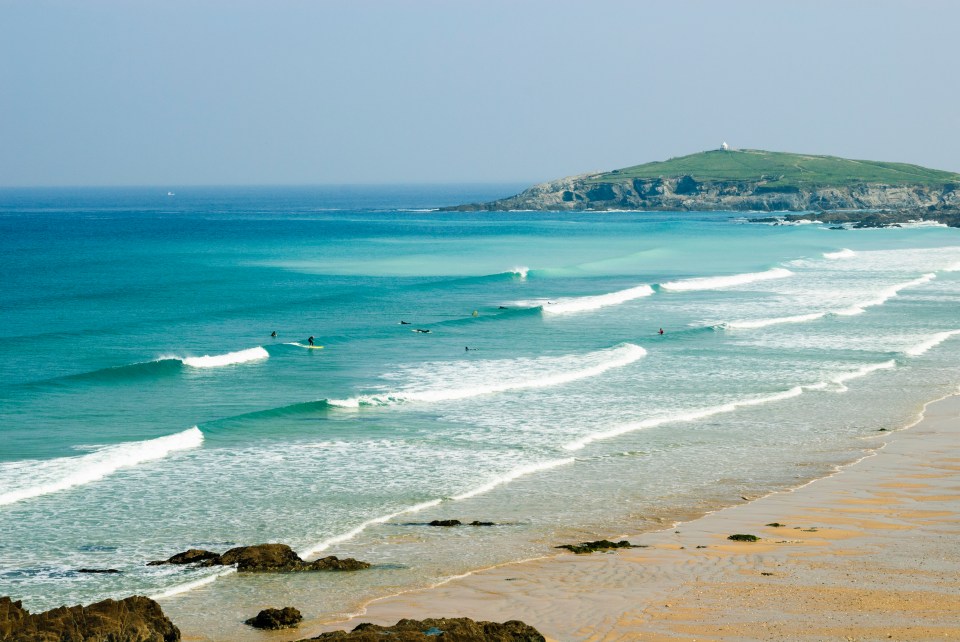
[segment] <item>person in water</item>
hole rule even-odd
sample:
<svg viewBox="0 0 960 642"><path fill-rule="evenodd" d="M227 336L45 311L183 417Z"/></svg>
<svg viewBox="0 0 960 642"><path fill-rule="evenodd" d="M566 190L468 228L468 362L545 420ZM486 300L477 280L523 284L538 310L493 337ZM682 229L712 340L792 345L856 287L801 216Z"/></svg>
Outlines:
<svg viewBox="0 0 960 642"><path fill-rule="evenodd" d="M277 336L277 332L275 331L273 331L270 336L274 338L278 337Z"/></svg>
<svg viewBox="0 0 960 642"><path fill-rule="evenodd" d="M308 343L310 346L314 346L314 337L312 336L311 335L308 339Z"/></svg>
<svg viewBox="0 0 960 642"><path fill-rule="evenodd" d="M658 334L663 336L664 332L663 328L660 328Z"/></svg>

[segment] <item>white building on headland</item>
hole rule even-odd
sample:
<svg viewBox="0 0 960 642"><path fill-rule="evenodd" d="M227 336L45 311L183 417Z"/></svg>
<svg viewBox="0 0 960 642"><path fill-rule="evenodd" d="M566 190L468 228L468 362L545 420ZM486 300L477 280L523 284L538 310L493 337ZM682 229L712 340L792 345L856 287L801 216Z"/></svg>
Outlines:
<svg viewBox="0 0 960 642"><path fill-rule="evenodd" d="M721 143L720 149L725 151L729 149L729 145L725 141Z"/></svg>

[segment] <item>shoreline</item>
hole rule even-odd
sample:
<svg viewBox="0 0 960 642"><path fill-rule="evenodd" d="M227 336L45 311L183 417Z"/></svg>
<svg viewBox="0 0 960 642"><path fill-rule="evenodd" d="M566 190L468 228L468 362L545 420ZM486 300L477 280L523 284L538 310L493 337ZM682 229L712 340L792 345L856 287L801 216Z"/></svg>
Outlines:
<svg viewBox="0 0 960 642"><path fill-rule="evenodd" d="M458 617L498 621L517 618L539 629L549 640L694 639L754 639L759 629L763 639L821 639L835 636L856 639L927 639L932 636L960 637L960 583L954 579L960 569L960 519L960 473L960 393L926 403L917 421L865 439L883 438L874 450L828 475L660 530L623 537L647 547L592 555L561 554L502 564L450 578L434 586L373 599L348 620L307 622L289 639L302 639L330 630L351 629L362 621L391 625L401 618ZM757 534L759 542L728 542L726 536L736 533ZM799 597L804 606L797 611L789 606ZM859 615L884 624L867 624Z"/></svg>

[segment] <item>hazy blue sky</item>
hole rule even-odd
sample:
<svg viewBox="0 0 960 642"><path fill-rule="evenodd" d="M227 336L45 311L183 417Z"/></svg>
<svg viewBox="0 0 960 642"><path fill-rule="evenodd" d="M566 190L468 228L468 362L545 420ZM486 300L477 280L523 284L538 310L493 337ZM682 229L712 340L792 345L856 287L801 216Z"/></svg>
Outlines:
<svg viewBox="0 0 960 642"><path fill-rule="evenodd" d="M575 2L522 0L433 1L53 0L0 0L0 185L269 184L538 181L593 170L615 168L717 147L724 140L735 146L909 162L960 172L960 2L948 0L792 2L744 1Z"/></svg>

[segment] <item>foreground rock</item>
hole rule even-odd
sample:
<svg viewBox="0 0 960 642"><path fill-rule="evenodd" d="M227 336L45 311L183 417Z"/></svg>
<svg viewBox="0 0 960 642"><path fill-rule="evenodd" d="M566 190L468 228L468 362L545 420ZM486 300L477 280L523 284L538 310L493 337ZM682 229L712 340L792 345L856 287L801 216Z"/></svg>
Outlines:
<svg viewBox="0 0 960 642"><path fill-rule="evenodd" d="M300 612L296 608L290 607L286 607L282 609L269 608L260 611L256 617L246 620L245 623L255 628L269 630L275 630L294 627L301 622L303 618Z"/></svg>
<svg viewBox="0 0 960 642"><path fill-rule="evenodd" d="M502 623L475 621L468 618L430 618L422 621L403 619L393 626L387 627L367 623L363 623L354 628L351 632L339 631L324 633L309 640L342 640L354 642L382 642L386 640L393 642L435 642L442 640L449 642L545 642L545 637L532 627L522 622L513 620Z"/></svg>
<svg viewBox="0 0 960 642"><path fill-rule="evenodd" d="M599 540L591 542L584 542L578 545L562 545L555 547L558 548L569 550L577 554L583 554L606 550L621 548L642 548L646 546L642 545L634 545L625 539L618 542L613 542L609 540Z"/></svg>
<svg viewBox="0 0 960 642"><path fill-rule="evenodd" d="M202 567L236 564L238 571L247 572L337 571L352 571L365 569L371 567L369 563L350 558L340 559L335 556L330 556L310 562L303 561L289 546L282 544L259 544L259 545L236 547L221 555L213 552L193 549L175 555L166 560L149 562L148 565L178 564L194 563Z"/></svg>
<svg viewBox="0 0 960 642"><path fill-rule="evenodd" d="M61 607L33 615L21 607L21 601L13 601L8 597L0 597L0 639L4 642L175 642L181 639L179 630L163 613L158 603L144 596L132 596L119 601L107 600L86 606Z"/></svg>

